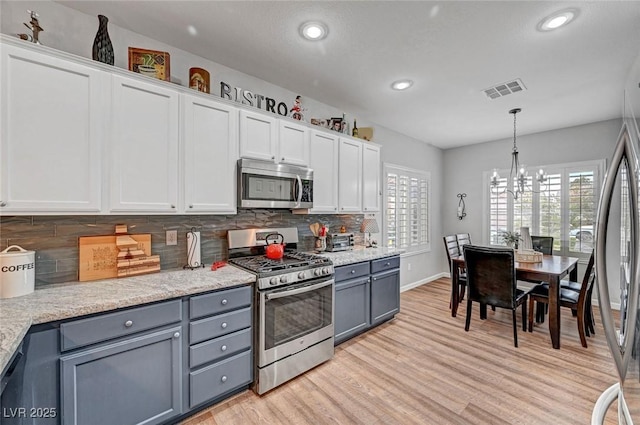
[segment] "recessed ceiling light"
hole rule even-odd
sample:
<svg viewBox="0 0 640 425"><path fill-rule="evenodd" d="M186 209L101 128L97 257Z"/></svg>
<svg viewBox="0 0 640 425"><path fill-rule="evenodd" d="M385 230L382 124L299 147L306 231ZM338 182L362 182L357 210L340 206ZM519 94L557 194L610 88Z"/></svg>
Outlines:
<svg viewBox="0 0 640 425"><path fill-rule="evenodd" d="M413 81L406 79L404 80L399 80L392 83L391 86L392 89L400 91L405 90L412 86L413 85Z"/></svg>
<svg viewBox="0 0 640 425"><path fill-rule="evenodd" d="M305 39L313 41L318 41L324 39L328 33L328 29L326 25L320 22L305 22L300 27L300 33Z"/></svg>
<svg viewBox="0 0 640 425"><path fill-rule="evenodd" d="M568 9L553 14L543 19L538 25L538 29L541 31L550 31L556 29L569 23L576 17L578 13L577 9Z"/></svg>

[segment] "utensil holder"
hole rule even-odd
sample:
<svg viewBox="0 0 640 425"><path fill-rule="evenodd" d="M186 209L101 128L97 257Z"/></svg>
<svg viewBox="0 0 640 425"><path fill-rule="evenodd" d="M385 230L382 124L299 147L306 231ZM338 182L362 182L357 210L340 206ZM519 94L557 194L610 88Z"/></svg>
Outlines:
<svg viewBox="0 0 640 425"><path fill-rule="evenodd" d="M315 241L315 250L320 252L321 251L325 251L327 246L326 243L326 236L319 236L321 237L317 237Z"/></svg>

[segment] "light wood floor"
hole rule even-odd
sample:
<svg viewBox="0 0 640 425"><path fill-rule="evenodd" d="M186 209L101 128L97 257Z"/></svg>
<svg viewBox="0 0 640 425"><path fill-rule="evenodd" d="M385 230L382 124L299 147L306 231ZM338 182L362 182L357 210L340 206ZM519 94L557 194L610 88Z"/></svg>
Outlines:
<svg viewBox="0 0 640 425"><path fill-rule="evenodd" d="M519 348L513 347L511 312L507 310L488 311L488 320L480 321L475 303L469 332L464 332L465 310L463 305L457 318L452 318L448 308L450 286L449 279L440 279L401 294L401 311L395 319L338 346L333 359L260 397L249 390L183 421L183 425L271 424L313 425L322 424L495 424L589 424L594 403L602 392L617 380L600 321L599 310L594 310L597 321L596 335L588 339L589 348L580 346L576 322L567 308L562 310L561 350L552 350L546 322L534 328L533 334L518 329ZM618 424L615 403L608 412L606 424Z"/></svg>

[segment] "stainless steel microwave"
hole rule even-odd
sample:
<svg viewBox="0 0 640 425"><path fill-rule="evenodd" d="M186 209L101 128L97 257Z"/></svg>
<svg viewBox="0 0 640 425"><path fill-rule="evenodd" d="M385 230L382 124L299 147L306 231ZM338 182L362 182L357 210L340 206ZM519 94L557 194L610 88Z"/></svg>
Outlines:
<svg viewBox="0 0 640 425"><path fill-rule="evenodd" d="M238 206L248 208L280 208L303 209L313 207L313 170L304 167L282 164L276 164L272 162L244 158L238 160Z"/></svg>

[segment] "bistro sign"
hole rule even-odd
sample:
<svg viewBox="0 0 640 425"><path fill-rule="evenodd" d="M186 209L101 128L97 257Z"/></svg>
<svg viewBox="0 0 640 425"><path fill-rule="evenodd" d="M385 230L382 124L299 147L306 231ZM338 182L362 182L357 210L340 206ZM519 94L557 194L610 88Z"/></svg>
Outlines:
<svg viewBox="0 0 640 425"><path fill-rule="evenodd" d="M239 87L233 87L226 83L221 81L220 84L220 98L231 100L242 104L251 106L259 109L263 109L269 112L283 116L288 116L288 110L287 105L283 102L277 102L277 100L267 97L263 95L254 93L249 90L246 90Z"/></svg>

